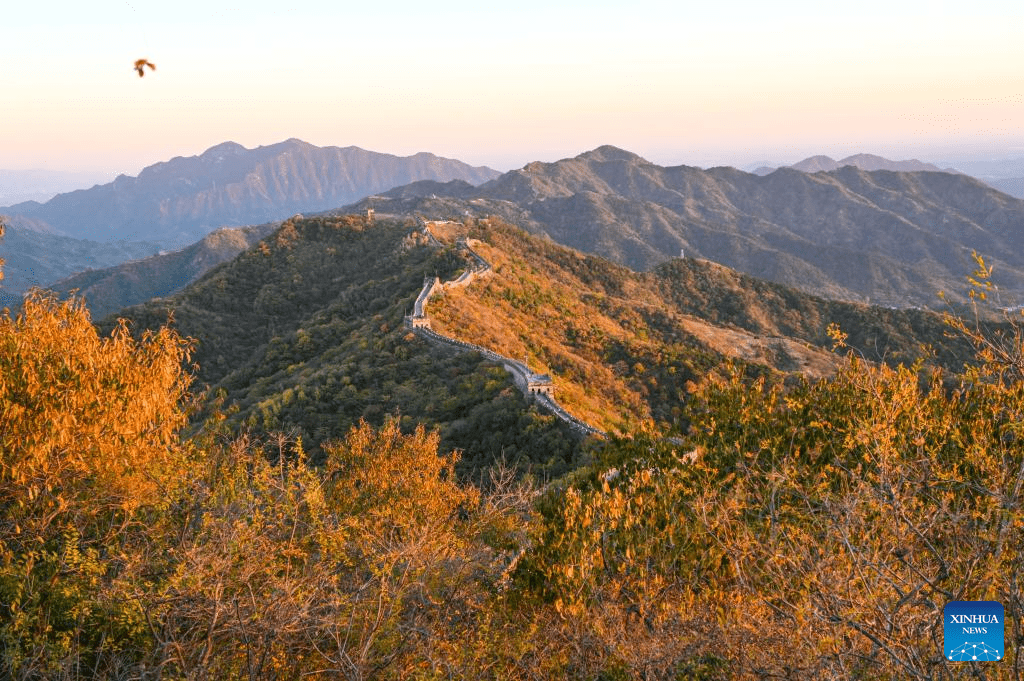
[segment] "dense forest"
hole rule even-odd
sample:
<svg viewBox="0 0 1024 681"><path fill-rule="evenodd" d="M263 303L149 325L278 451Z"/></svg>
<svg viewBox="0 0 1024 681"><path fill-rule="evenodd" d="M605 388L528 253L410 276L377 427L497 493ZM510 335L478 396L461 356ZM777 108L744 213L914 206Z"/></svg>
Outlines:
<svg viewBox="0 0 1024 681"><path fill-rule="evenodd" d="M234 379L230 343L248 343L268 354L273 343L241 336L203 348L166 325L143 332L118 321L98 330L79 301L60 302L37 292L0 324L0 676L15 679L579 678L584 679L1019 679L1024 672L1021 569L1024 547L1024 347L1017 325L991 330L950 314L946 325L975 350L975 364L957 374L923 362L889 366L846 352L829 378L813 379L726 365L693 381L680 407L689 428L680 442L637 431L613 438L546 485L499 460L477 463L474 476L458 475L459 453L444 445L440 428L404 427L401 413L357 421L312 457L296 433L250 430L197 383L196 357L228 387ZM1006 608L1006 656L996 663L948 663L942 651L942 607L956 600L999 600ZM336 301L339 326L353 298L328 289L332 280L310 274L310 299L266 289L265 309L296 318L320 296ZM260 258L316 257L264 244L233 265L277 276ZM409 274L413 297L426 267L450 274L459 267L454 255L425 253L418 271ZM989 272L979 260L972 297L982 305ZM262 312L229 307L238 290L205 320ZM301 359L280 358L280 379L302 370ZM209 275L189 296L207 295L225 280ZM354 254L364 260L385 256L360 249L358 231L350 230ZM376 328L399 323L384 300ZM830 339L842 354L851 338L833 326ZM380 292L343 288L372 307ZM308 342L328 344L317 329ZM145 313L167 317L156 303Z"/></svg>

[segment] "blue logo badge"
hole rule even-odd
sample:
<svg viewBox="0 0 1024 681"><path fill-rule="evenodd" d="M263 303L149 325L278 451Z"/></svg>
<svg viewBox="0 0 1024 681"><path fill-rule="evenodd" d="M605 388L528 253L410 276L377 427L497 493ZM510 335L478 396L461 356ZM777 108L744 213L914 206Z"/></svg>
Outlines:
<svg viewBox="0 0 1024 681"><path fill-rule="evenodd" d="M944 621L944 655L948 661L1000 661L1004 655L1004 607L997 601L952 601L945 606L943 615Z"/></svg>

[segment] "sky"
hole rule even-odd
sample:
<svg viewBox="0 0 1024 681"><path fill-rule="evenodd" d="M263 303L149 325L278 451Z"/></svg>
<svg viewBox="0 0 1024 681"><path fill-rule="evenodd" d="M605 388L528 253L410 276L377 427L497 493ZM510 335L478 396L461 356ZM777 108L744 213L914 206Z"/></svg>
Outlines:
<svg viewBox="0 0 1024 681"><path fill-rule="evenodd" d="M355 146L401 155L426 151L504 170L575 155L603 144L615 144L663 165L748 165L762 160L792 163L815 153L840 157L865 151L895 158L947 159L967 153L999 157L1024 156L1024 2L1014 1L872 0L844 3L799 0L692 2L681 0L519 0L505 3L453 0L375 2L227 0L38 0L5 5L0 17L0 169L96 170L136 175L144 166L176 156L190 156L229 139L250 148L296 137L317 145ZM139 79L131 65L144 56L158 67Z"/></svg>

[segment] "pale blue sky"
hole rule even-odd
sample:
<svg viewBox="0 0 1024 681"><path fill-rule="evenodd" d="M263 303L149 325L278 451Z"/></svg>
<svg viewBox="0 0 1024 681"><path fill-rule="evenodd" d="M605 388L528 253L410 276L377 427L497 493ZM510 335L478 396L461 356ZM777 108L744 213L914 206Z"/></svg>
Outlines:
<svg viewBox="0 0 1024 681"><path fill-rule="evenodd" d="M369 3L318 2L97 0L19 3L0 12L0 168L99 169L135 174L145 165L177 155L192 155L229 138L250 147L298 137L319 145L351 145L398 154L428 151L502 169L572 155L605 143L620 145L659 163L748 163L762 158L791 162L817 152L839 157L862 150L897 157L945 157L959 148L1019 153L1024 141L1024 42L1019 38L1024 2L885 2L831 3L798 1L693 3L659 1L474 3L457 1ZM159 69L140 80L130 68L136 57L150 58Z"/></svg>

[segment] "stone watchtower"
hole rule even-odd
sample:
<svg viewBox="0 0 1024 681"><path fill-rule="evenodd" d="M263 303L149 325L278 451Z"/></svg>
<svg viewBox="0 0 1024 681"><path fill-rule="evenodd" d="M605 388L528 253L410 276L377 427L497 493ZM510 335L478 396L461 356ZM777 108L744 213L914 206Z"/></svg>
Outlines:
<svg viewBox="0 0 1024 681"><path fill-rule="evenodd" d="M554 388L552 380L550 376L546 374L531 374L528 379L527 384L527 389L530 394L542 394L549 397L553 397Z"/></svg>

